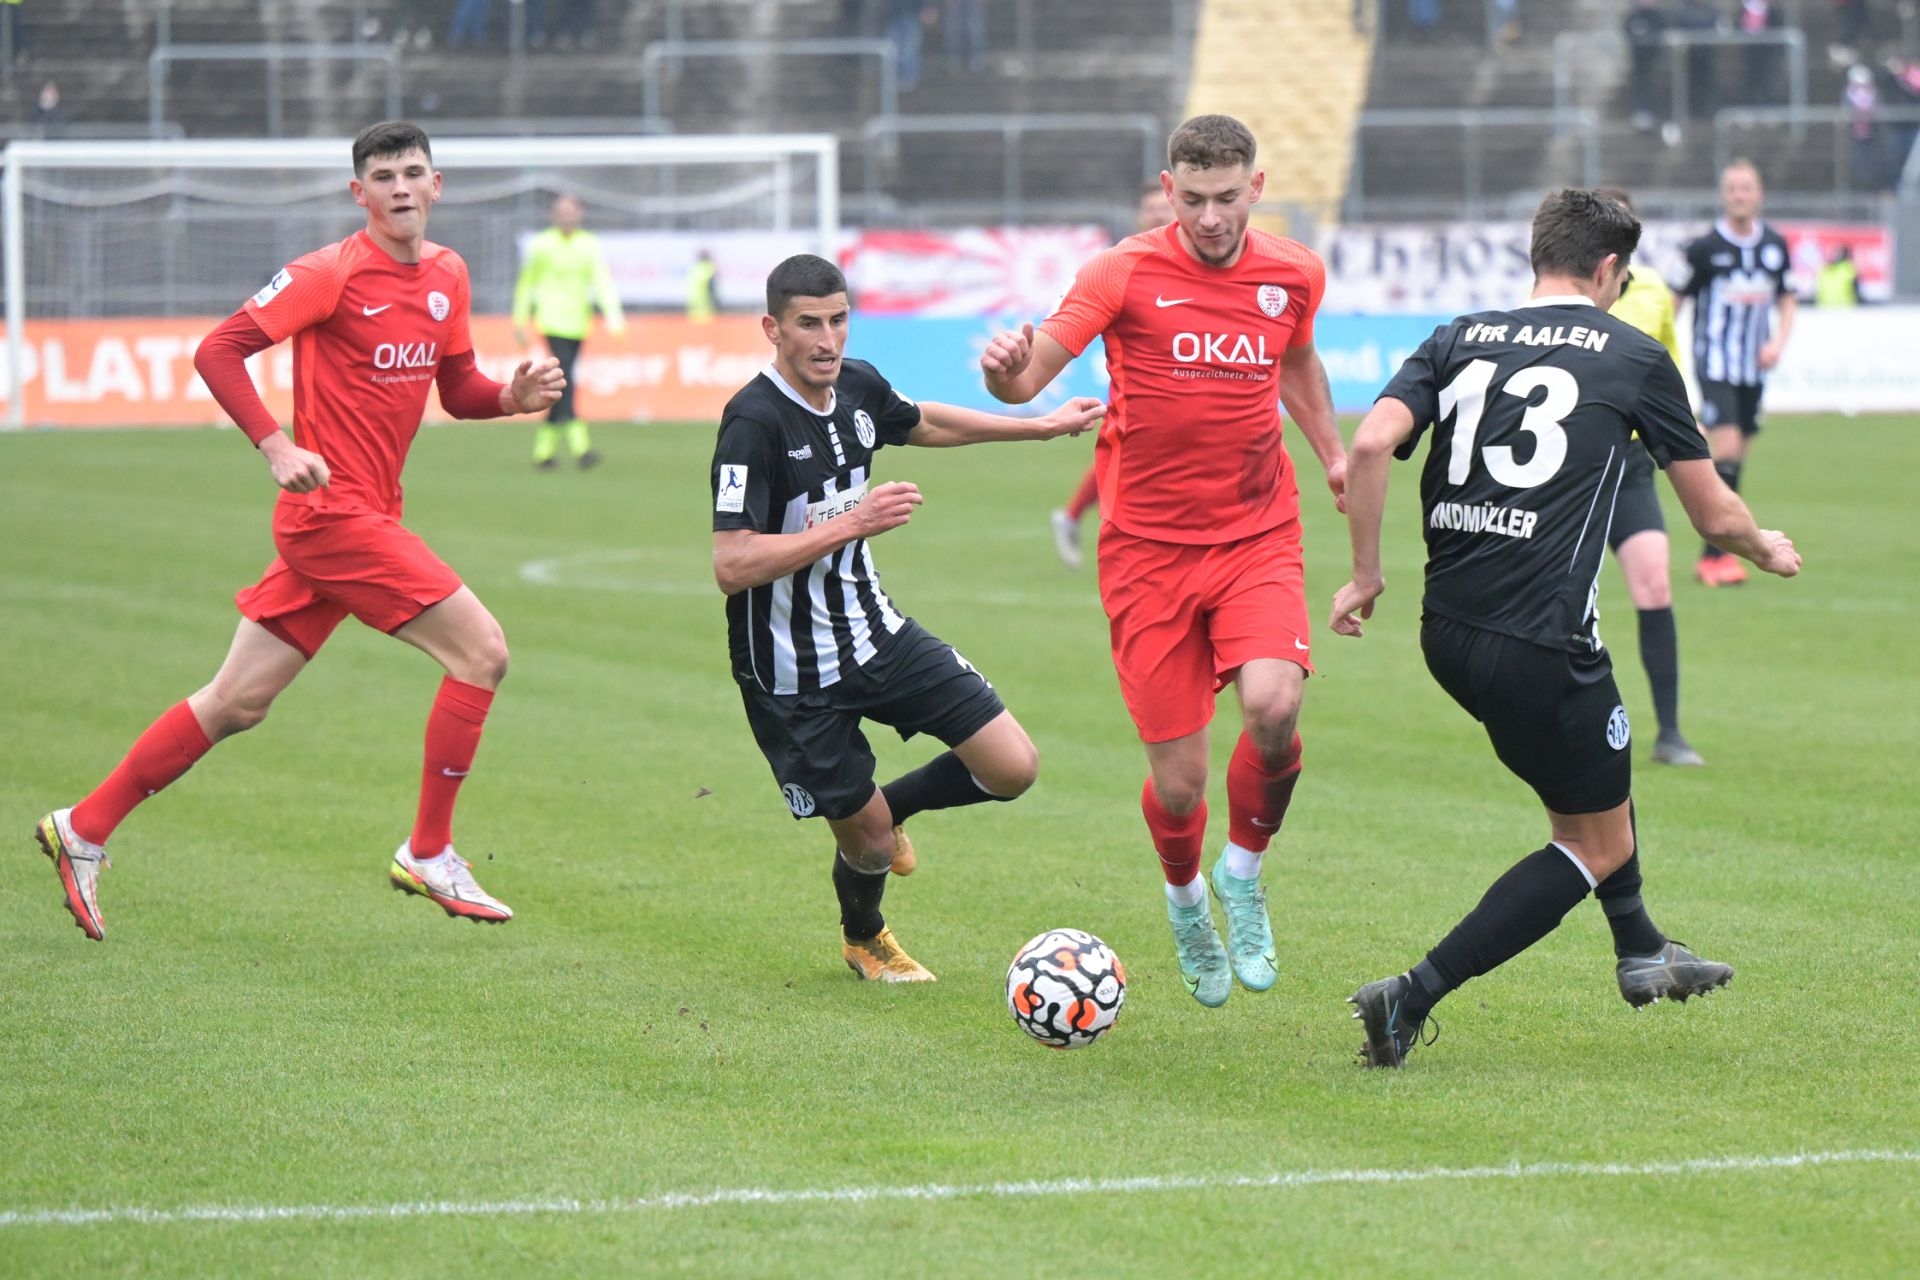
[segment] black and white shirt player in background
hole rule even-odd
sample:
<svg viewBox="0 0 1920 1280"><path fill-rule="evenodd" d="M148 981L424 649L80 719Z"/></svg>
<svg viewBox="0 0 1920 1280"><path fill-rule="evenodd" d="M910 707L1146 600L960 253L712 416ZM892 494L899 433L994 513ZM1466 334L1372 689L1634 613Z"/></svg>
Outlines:
<svg viewBox="0 0 1920 1280"><path fill-rule="evenodd" d="M832 877L841 908L844 959L860 978L896 983L934 979L897 944L879 909L889 870L907 875L915 860L901 825L920 812L1017 797L1031 786L1038 770L1036 749L987 681L953 649L898 610L881 586L867 540L907 523L923 496L912 482L873 483L874 454L885 445L950 446L1073 435L1096 426L1105 411L1101 401L1081 397L1039 418L1016 418L932 403L918 405L896 392L870 363L843 359L850 313L846 279L834 264L810 254L782 261L769 276L763 330L775 349L773 363L731 399L724 411L711 471L714 573L726 597L732 667L752 731L795 817L824 816L837 840ZM883 788L874 784L875 759L860 726L863 718L893 727L904 738L927 732L950 749Z"/></svg>
<svg viewBox="0 0 1920 1280"><path fill-rule="evenodd" d="M1380 532L1391 457L1409 458L1429 424L1435 431L1420 483L1427 552L1421 643L1429 669L1442 687L1483 725L1501 762L1536 791L1547 810L1553 838L1502 875L1470 913L1409 972L1365 985L1350 998L1367 1031L1361 1059L1374 1066L1399 1067L1435 1002L1471 978L1490 971L1548 934L1589 891L1596 891L1614 934L1619 990L1636 1007L1668 995L1680 1000L1727 983L1731 967L1702 959L1658 931L1641 902L1631 783L1630 730L1597 627L1597 581L1628 450L1644 448L1666 472L1697 531L1781 577L1797 574L1801 560L1783 534L1758 529L1740 498L1716 474L1692 418L1680 375L1660 343L1605 311L1617 300L1641 224L1624 206L1594 191L1566 190L1549 195L1536 213L1532 234L1533 298L1522 308L1463 316L1438 329L1404 364L1360 426L1350 451L1347 496L1354 576L1334 598L1331 624L1336 633L1357 637L1382 591Z"/></svg>
<svg viewBox="0 0 1920 1280"><path fill-rule="evenodd" d="M1707 234L1691 242L1686 249L1686 278L1675 285L1676 304L1693 301L1693 356L1701 400L1700 418L1708 433L1715 470L1737 492L1752 437L1760 431L1761 399L1767 374L1777 365L1794 323L1798 301L1788 282L1789 248L1783 236L1759 218L1763 195L1761 178L1751 161L1733 160L1719 177L1723 216ZM1746 579L1743 565L1709 540L1694 568L1699 581L1710 587L1738 584Z"/></svg>

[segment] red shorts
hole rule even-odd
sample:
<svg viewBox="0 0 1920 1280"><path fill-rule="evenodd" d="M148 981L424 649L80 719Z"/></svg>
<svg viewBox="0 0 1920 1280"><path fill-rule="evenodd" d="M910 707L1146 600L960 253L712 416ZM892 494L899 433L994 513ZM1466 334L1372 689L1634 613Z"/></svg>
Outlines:
<svg viewBox="0 0 1920 1280"><path fill-rule="evenodd" d="M1203 729L1212 719L1215 696L1248 660L1267 658L1287 660L1312 672L1299 521L1294 520L1264 533L1222 544L1190 545L1139 538L1106 524L1100 532L1099 559L1101 599L1109 618L1112 650L1123 698L1144 742L1166 742Z"/></svg>
<svg viewBox="0 0 1920 1280"><path fill-rule="evenodd" d="M431 606L447 598L463 586L459 576L393 516L367 511L329 511L283 506L274 511L274 541L279 554L257 583L236 593L238 611L311 659L347 614L384 633L396 631Z"/></svg>

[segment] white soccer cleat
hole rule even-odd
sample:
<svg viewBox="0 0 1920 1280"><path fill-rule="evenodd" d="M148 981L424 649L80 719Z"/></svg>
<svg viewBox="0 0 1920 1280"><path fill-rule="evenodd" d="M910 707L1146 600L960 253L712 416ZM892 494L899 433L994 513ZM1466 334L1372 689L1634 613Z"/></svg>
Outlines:
<svg viewBox="0 0 1920 1280"><path fill-rule="evenodd" d="M408 840L396 852L389 873L393 889L426 897L440 905L448 915L490 923L504 922L513 918L512 910L504 903L486 893L478 884L471 871L471 865L454 851L450 844L439 857L420 859L413 854Z"/></svg>
<svg viewBox="0 0 1920 1280"><path fill-rule="evenodd" d="M1083 559L1080 543L1080 524L1063 508L1052 510L1049 518L1056 552L1065 566L1076 571L1082 567Z"/></svg>
<svg viewBox="0 0 1920 1280"><path fill-rule="evenodd" d="M37 826L35 834L40 846L53 863L62 883L66 904L76 923L91 940L103 940L104 921L97 903L97 883L101 870L110 864L105 848L81 838L71 827L71 809L59 809L45 816Z"/></svg>

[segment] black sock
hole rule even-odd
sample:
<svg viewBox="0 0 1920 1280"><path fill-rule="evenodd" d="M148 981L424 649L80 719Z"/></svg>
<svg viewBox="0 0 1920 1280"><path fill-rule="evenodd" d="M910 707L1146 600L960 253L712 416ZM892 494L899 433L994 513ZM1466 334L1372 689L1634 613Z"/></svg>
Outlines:
<svg viewBox="0 0 1920 1280"><path fill-rule="evenodd" d="M1649 680L1659 730L1662 734L1678 731L1678 671L1677 630L1671 606L1658 609L1640 610L1638 614L1641 657Z"/></svg>
<svg viewBox="0 0 1920 1280"><path fill-rule="evenodd" d="M1714 470L1728 486L1737 493L1740 486L1742 461L1735 459L1714 461ZM1710 543L1703 543L1703 555L1711 557L1723 556L1729 554Z"/></svg>
<svg viewBox="0 0 1920 1280"><path fill-rule="evenodd" d="M1417 986L1434 1001L1474 977L1484 975L1546 936L1590 890L1586 875L1560 847L1550 845L1527 855L1494 882L1480 902L1427 956L1424 966L1416 966ZM1408 1009L1408 1017L1424 1016L1425 1010Z"/></svg>
<svg viewBox="0 0 1920 1280"><path fill-rule="evenodd" d="M1595 892L1612 932L1616 956L1651 956L1663 948L1667 939L1654 923L1645 909L1641 894L1642 879L1637 850L1637 813L1630 809L1630 819L1633 823L1636 843L1635 851L1625 863L1597 887Z"/></svg>
<svg viewBox="0 0 1920 1280"><path fill-rule="evenodd" d="M920 768L904 775L881 788L891 813L893 823L898 826L919 813L1011 798L996 796L986 791L974 780L965 764L950 750L936 757Z"/></svg>
<svg viewBox="0 0 1920 1280"><path fill-rule="evenodd" d="M833 884L840 903L842 931L849 941L862 941L875 937L886 927L879 909L889 873L868 874L853 868L836 848L832 873Z"/></svg>

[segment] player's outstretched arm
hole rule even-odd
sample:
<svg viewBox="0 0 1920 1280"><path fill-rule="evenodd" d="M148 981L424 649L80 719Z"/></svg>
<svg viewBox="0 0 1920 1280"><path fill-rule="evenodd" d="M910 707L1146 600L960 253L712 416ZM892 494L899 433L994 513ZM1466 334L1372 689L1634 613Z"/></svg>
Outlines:
<svg viewBox="0 0 1920 1280"><path fill-rule="evenodd" d="M1004 404L1027 404L1046 389L1073 358L1072 353L1061 343L1043 331L1037 332L1031 324L1024 324L1020 330L1004 332L991 340L982 354L980 362L988 392Z"/></svg>
<svg viewBox="0 0 1920 1280"><path fill-rule="evenodd" d="M747 530L724 530L713 533L713 560L716 583L727 596L786 577L856 540L871 537L908 523L913 509L925 501L916 485L908 482L889 482L874 486L854 509L795 534L770 534Z"/></svg>
<svg viewBox="0 0 1920 1280"><path fill-rule="evenodd" d="M1106 411L1102 400L1079 396L1047 414L1025 419L936 403L921 402L921 421L906 438L909 445L940 448L1001 441L1052 439L1062 435L1077 435L1097 425Z"/></svg>
<svg viewBox="0 0 1920 1280"><path fill-rule="evenodd" d="M1778 531L1759 529L1744 501L1720 479L1710 459L1690 459L1672 462L1667 469L1667 476L1697 532L1708 542L1751 561L1761 570L1784 577L1796 576L1801 566L1801 558L1788 537Z"/></svg>
<svg viewBox="0 0 1920 1280"><path fill-rule="evenodd" d="M1338 510L1347 511L1346 495L1348 456L1340 434L1328 375L1311 342L1287 350L1281 360L1282 382L1281 400L1289 417L1307 440L1323 467Z"/></svg>
<svg viewBox="0 0 1920 1280"><path fill-rule="evenodd" d="M1380 540L1393 451L1410 437L1416 426L1413 412L1397 398L1385 397L1377 401L1358 429L1347 459L1346 499L1352 555L1352 577L1334 596L1330 625L1337 634L1356 637L1363 634L1363 622L1371 617L1375 600L1386 590L1381 567Z"/></svg>

